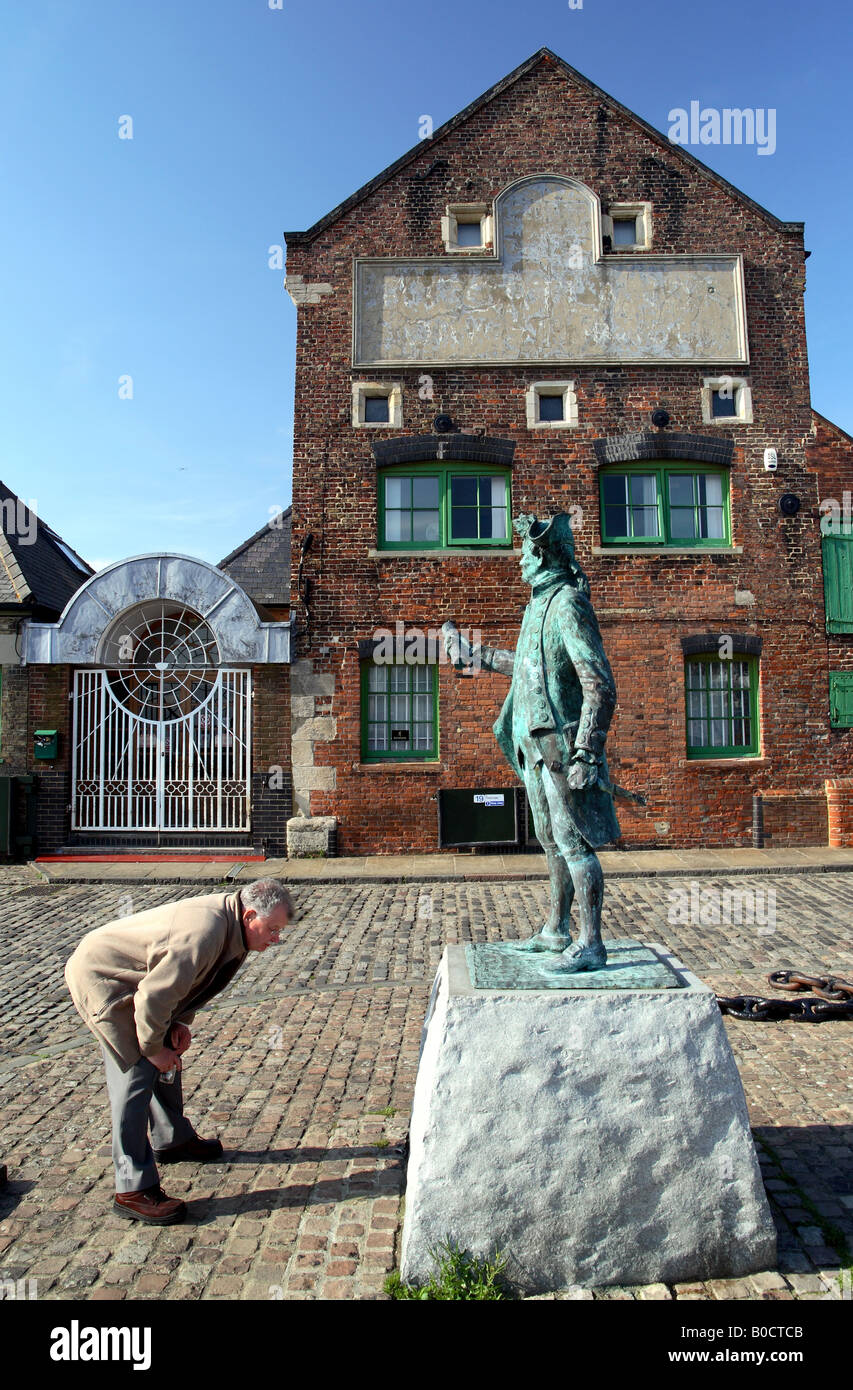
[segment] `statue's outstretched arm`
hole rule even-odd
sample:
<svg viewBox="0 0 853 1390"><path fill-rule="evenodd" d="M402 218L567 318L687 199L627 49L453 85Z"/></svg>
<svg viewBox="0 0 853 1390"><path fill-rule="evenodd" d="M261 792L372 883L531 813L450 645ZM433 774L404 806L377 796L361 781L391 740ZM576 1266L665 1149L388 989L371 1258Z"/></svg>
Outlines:
<svg viewBox="0 0 853 1390"><path fill-rule="evenodd" d="M478 654L480 663L484 669L493 670L512 677L514 666L515 654L514 650L501 649L485 646L481 646L474 649L474 656L476 661Z"/></svg>

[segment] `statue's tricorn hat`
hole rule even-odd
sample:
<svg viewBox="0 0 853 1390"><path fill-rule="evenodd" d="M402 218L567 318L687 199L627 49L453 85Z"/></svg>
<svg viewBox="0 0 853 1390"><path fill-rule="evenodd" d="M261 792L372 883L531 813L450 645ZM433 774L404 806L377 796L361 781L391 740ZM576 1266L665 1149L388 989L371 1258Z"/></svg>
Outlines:
<svg viewBox="0 0 853 1390"><path fill-rule="evenodd" d="M518 534L527 539L539 550L548 552L555 557L569 561L574 561L574 544L571 517L568 513L557 512L545 520L538 519L532 514L521 514L513 520L513 525Z"/></svg>

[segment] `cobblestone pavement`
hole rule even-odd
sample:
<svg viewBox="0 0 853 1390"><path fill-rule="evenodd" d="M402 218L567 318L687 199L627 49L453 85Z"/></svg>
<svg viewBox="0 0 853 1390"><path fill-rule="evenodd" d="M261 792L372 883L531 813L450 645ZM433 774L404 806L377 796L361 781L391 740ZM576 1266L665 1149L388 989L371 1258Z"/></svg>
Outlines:
<svg viewBox="0 0 853 1390"><path fill-rule="evenodd" d="M107 919L195 893L190 885L0 883L0 1134L11 1183L0 1197L0 1281L36 1280L39 1298L289 1299L381 1297L385 1275L396 1263L405 1142L423 1017L434 972L446 943L523 937L540 926L548 898L546 883L303 885L294 890L300 918L278 949L252 956L217 1005L198 1015L185 1077L186 1106L201 1135L220 1133L226 1152L222 1163L164 1169L165 1190L191 1202L186 1225L154 1229L113 1217L108 1115L99 1049L74 1012L61 975L65 961L83 932ZM853 1245L853 1125L850 1120L852 1023L747 1023L725 1019L747 1095L758 1151L779 1232L779 1268L740 1280L624 1289L562 1291L546 1297L671 1299L850 1297L849 1247ZM853 874L615 881L608 885L604 934L661 941L720 993L767 993L766 971L788 966L853 975ZM767 898L756 897L753 925L715 925L713 903L738 920L724 893L775 894L775 927Z"/></svg>

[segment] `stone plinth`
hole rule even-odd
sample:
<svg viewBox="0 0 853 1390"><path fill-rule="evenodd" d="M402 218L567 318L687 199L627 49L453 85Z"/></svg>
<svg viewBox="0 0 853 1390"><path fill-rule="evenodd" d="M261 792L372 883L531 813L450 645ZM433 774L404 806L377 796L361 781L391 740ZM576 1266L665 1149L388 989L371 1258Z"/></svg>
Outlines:
<svg viewBox="0 0 853 1390"><path fill-rule="evenodd" d="M738 1276L775 1265L775 1233L751 1138L744 1093L713 992L657 945L650 950L674 978L663 987L626 987L573 987L517 988L473 988L464 946L450 946L441 960L425 1025L412 1117L402 1253L402 1278L419 1283L433 1271L429 1251L447 1237L481 1258L500 1248L509 1258L508 1274L519 1287L533 1292L575 1285L646 1284ZM607 942L613 964L620 949L638 944Z"/></svg>

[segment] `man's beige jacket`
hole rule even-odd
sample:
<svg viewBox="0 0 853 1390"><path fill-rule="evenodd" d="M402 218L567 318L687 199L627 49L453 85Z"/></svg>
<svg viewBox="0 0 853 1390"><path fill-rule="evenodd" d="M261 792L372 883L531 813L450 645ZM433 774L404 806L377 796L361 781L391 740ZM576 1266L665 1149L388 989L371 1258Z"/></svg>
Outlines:
<svg viewBox="0 0 853 1390"><path fill-rule="evenodd" d="M213 894L171 903L107 923L84 936L66 965L65 976L74 1004L87 1026L116 1056L124 1070L161 1050L173 1023L190 1023L197 1009L225 988L247 956L239 891L231 894Z"/></svg>

